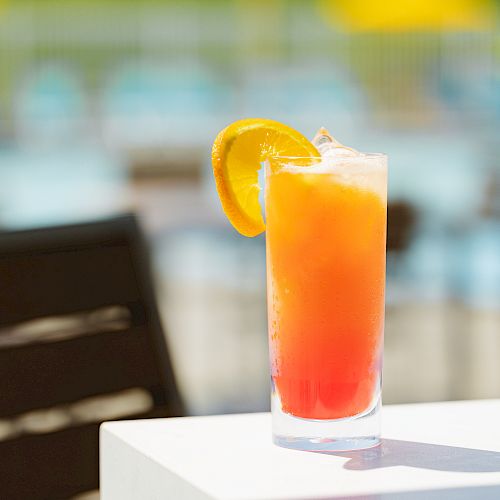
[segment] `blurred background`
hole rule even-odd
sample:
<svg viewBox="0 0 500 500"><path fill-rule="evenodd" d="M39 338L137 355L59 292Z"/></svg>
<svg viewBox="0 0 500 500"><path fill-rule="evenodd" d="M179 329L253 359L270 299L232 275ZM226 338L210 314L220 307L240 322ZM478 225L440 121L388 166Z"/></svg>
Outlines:
<svg viewBox="0 0 500 500"><path fill-rule="evenodd" d="M385 403L500 397L500 2L491 0L396 1L336 0L201 0L197 1L151 0L0 0L0 229L5 230L33 228L97 219L133 209L139 216L152 250L156 296L180 388L190 414L268 410L268 367L265 294L265 239L244 239L233 230L221 212L211 173L210 148L217 131L241 117L267 117L285 122L310 137L324 124L340 141L364 151L383 151L390 157L387 304L384 397Z"/></svg>

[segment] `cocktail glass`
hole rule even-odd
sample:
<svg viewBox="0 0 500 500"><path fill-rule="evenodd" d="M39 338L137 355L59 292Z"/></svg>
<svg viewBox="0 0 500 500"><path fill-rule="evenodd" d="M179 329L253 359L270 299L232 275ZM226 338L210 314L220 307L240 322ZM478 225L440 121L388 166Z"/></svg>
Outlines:
<svg viewBox="0 0 500 500"><path fill-rule="evenodd" d="M323 158L272 158L266 161L266 228L269 333L272 392L273 440L280 446L312 451L341 451L369 448L380 443L381 377L383 346L387 197L387 157L382 154L361 154Z"/></svg>

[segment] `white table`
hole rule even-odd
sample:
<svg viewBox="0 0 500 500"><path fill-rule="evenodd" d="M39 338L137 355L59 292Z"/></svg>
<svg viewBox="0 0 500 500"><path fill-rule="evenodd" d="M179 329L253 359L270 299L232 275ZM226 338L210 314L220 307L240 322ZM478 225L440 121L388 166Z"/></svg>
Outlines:
<svg viewBox="0 0 500 500"><path fill-rule="evenodd" d="M360 452L329 454L303 452L279 448L270 443L270 414L252 414L114 422L103 424L101 428L101 500L262 500L346 498L371 499L500 499L500 400L385 406L383 412L383 442L380 447Z"/></svg>

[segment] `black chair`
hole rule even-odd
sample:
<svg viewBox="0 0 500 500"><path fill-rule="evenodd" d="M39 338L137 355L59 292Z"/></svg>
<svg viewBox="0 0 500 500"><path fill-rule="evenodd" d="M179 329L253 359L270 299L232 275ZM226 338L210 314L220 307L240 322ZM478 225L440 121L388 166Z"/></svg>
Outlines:
<svg viewBox="0 0 500 500"><path fill-rule="evenodd" d="M100 419L73 419L79 401L93 401L98 408L103 395L112 397L132 388L144 390L151 402L148 408L136 413L119 417L140 418L183 415L184 409L178 392L156 306L144 242L135 217L127 215L108 220L91 223L0 234L0 423L13 431L0 438L0 498L9 500L66 498L98 487L98 432ZM69 415L68 422L46 432L21 426L35 409L49 414Z"/></svg>

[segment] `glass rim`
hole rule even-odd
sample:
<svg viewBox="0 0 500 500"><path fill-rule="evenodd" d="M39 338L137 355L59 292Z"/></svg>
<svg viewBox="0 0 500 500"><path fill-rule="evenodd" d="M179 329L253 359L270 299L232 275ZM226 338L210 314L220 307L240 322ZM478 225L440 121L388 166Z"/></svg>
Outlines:
<svg viewBox="0 0 500 500"><path fill-rule="evenodd" d="M367 153L359 153L358 155L354 156L327 157L326 160L330 161L334 161L343 160L341 161L359 160L360 158L367 159L387 159L388 155L385 153L375 153L369 152ZM274 160L310 160L308 159L317 160L321 160L324 158L321 156L293 156L277 155L273 155L268 157L265 161Z"/></svg>

